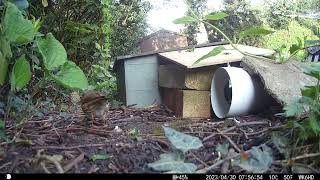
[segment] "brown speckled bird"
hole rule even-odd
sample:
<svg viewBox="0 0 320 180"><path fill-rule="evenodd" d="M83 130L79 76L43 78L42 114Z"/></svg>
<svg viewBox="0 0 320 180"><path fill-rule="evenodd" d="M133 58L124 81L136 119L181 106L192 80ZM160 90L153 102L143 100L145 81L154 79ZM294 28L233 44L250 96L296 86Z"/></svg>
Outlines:
<svg viewBox="0 0 320 180"><path fill-rule="evenodd" d="M84 93L85 94L81 97L80 104L81 102L81 107L84 113L90 118L94 121L97 118L102 118L102 117L107 110L108 112L110 104L109 103L107 97L96 91L91 90Z"/></svg>

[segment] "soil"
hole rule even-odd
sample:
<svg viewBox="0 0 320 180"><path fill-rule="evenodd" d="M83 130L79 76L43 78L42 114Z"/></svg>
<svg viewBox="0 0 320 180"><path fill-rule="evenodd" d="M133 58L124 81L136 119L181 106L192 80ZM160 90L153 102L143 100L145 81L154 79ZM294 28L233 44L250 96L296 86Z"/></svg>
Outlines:
<svg viewBox="0 0 320 180"><path fill-rule="evenodd" d="M236 126L228 125L223 121L215 119L180 119L175 117L167 108L160 106L156 106L143 109L126 108L110 110L104 118L93 121L88 120L85 116L80 113L69 113L51 112L40 117L35 116L30 119L19 128L18 134L9 134L9 137L13 138L13 142L9 143L2 143L3 151L0 157L0 173L56 173L60 172L69 173L158 173L148 167L148 164L160 159L160 154L172 151L170 143L164 135L162 126L167 126L184 133L199 137L203 142L203 146L198 150L189 151L186 156L186 161L196 164L199 169L205 168L219 161L219 155L215 150L216 146L220 143L228 142L227 136L240 149L247 150L251 147L266 143L270 139L273 128L281 125L280 120L276 119L269 120L264 117L256 115L250 115L236 118L243 126ZM274 165L269 171L276 172L284 172L283 168ZM243 172L243 170L235 168L230 168L227 172ZM92 158L100 154L103 158L96 160ZM210 172L220 172L220 168L210 170Z"/></svg>

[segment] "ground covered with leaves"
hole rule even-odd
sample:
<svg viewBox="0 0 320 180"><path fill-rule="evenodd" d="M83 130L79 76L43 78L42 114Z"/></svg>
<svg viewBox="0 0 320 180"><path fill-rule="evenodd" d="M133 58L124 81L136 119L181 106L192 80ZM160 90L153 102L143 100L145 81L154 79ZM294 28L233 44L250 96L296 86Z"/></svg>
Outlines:
<svg viewBox="0 0 320 180"><path fill-rule="evenodd" d="M281 151L285 148L282 141L273 140L274 135L285 128L281 119L269 119L256 115L245 116L236 118L237 121L220 121L213 119L180 119L175 117L171 111L164 107L156 106L144 109L137 109L124 107L110 110L103 119L98 119L93 123L87 119L79 110L74 113L49 112L29 118L16 128L8 128L8 136L12 141L1 143L0 168L0 173L122 173L156 173L159 164L153 164L160 160L160 154L174 152L175 148L164 132L163 127L171 127L170 132L175 134L183 145L190 142L182 142L187 138L199 137L201 147L188 150L185 154L185 162L194 164L197 172L217 172L234 173L257 172L287 173L290 169ZM317 172L317 170L302 163L295 163L300 165L308 172ZM305 161L308 157L297 156L295 161ZM180 132L190 136L180 138Z"/></svg>

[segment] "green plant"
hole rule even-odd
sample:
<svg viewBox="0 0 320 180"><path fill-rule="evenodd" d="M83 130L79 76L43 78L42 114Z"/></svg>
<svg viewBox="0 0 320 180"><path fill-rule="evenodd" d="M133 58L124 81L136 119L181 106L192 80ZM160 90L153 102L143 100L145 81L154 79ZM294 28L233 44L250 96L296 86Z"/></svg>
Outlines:
<svg viewBox="0 0 320 180"><path fill-rule="evenodd" d="M199 22L203 23L217 32L222 35L222 37L226 39L233 48L241 53L246 56L254 57L260 59L270 61L270 59L248 53L241 50L237 47L236 43L239 43L243 38L251 36L260 36L267 35L273 33L273 31L265 29L261 27L255 26L256 27L251 27L245 30L240 32L237 37L233 37L233 42L230 37L224 33L221 29L214 25L209 22L210 21L215 21L223 19L230 15L227 14L222 12L212 13L207 15L203 18L199 17L191 8L190 10L190 5L185 1L186 5L187 3L188 8L192 15L190 16L185 16L181 18L179 18L173 21L176 24L189 24L195 22ZM211 51L207 54L197 60L194 64L198 63L203 60L213 56L215 56L219 54L224 50L225 50L224 46L217 46Z"/></svg>
<svg viewBox="0 0 320 180"><path fill-rule="evenodd" d="M82 70L74 63L67 60L67 54L65 49L61 43L50 33L48 33L45 38L41 33L38 32L40 20L31 21L24 17L23 13L12 3L8 2L4 2L5 9L3 18L1 20L1 34L0 39L1 43L0 48L0 86L6 85L8 77L11 88L7 95L6 117L8 117L14 98L14 94L19 92L26 87L34 74L36 74L33 67L36 66L43 72L43 76L40 82L47 80L52 80L66 88L81 90L85 90L88 86L88 82L86 77ZM40 59L43 61L35 63L34 59ZM34 55L35 54L41 54L41 59Z"/></svg>
<svg viewBox="0 0 320 180"><path fill-rule="evenodd" d="M295 99L290 102L284 107L286 117L295 117L300 116L307 113L308 117L304 120L302 122L298 122L293 120L289 125L293 128L297 128L300 130L298 134L298 138L302 140L306 140L312 138L317 138L318 140L317 142L320 143L320 138L319 140L320 135L320 63L315 63L311 64L306 64L302 66L304 73L316 79L317 81L316 85L310 86L305 86L301 91L302 97Z"/></svg>
<svg viewBox="0 0 320 180"><path fill-rule="evenodd" d="M160 160L157 161L152 163L150 163L147 165L155 170L170 173L193 173L196 171L197 167L196 165L192 163L188 163L184 162L185 160L185 156L186 152L192 149L198 149L203 146L202 143L199 138L184 134L174 130L174 129L167 127L163 127L165 134L165 135L169 140L173 146L174 150L172 153L168 153L162 154L160 156Z"/></svg>

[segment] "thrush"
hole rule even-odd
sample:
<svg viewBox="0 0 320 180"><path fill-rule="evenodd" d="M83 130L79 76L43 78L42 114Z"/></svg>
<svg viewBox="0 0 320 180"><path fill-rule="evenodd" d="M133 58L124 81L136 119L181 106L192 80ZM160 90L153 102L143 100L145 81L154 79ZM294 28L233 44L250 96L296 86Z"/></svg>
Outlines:
<svg viewBox="0 0 320 180"><path fill-rule="evenodd" d="M96 118L102 118L105 112L109 110L109 107L110 105L106 96L103 95L99 92L91 90L92 91L88 91L82 96L80 101L82 110L84 112L87 117L91 118L92 122L93 123Z"/></svg>

